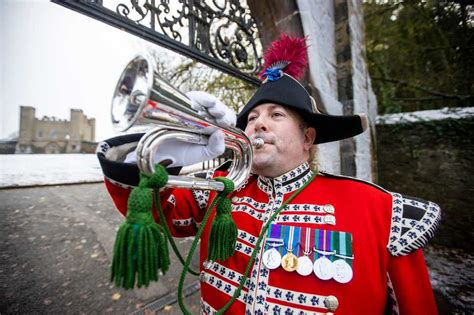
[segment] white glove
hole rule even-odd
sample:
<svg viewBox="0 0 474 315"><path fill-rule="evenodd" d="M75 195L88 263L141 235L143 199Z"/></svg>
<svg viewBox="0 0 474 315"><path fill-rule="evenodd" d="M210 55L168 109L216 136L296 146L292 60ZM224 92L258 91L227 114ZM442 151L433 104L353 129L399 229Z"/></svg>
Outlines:
<svg viewBox="0 0 474 315"><path fill-rule="evenodd" d="M168 140L159 145L154 157L154 163L156 164L169 159L172 163L166 166L168 167L174 167L191 165L218 157L224 153L225 149L224 133L221 130L217 129L210 136L207 145L194 144L175 140ZM127 163L136 163L136 150L127 155L124 162Z"/></svg>
<svg viewBox="0 0 474 315"><path fill-rule="evenodd" d="M214 96L208 93L201 91L192 91L185 94L190 99L192 104L192 108L198 111L198 114L205 118L207 120L215 123L221 127L235 127L236 123L236 115L235 111L228 107L224 104L218 99Z"/></svg>

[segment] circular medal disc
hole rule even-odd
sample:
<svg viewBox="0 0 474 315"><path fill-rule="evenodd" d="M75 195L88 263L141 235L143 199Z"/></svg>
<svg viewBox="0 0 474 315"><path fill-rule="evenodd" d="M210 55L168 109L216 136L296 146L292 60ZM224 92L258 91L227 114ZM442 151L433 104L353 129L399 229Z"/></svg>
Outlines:
<svg viewBox="0 0 474 315"><path fill-rule="evenodd" d="M279 267L282 260L281 254L274 248L272 248L267 250L263 253L262 260L264 265L269 269L275 269Z"/></svg>
<svg viewBox="0 0 474 315"><path fill-rule="evenodd" d="M295 255L290 252L289 252L283 256L281 263L283 269L289 272L293 272L293 271L297 270L298 264L298 259Z"/></svg>
<svg viewBox="0 0 474 315"><path fill-rule="evenodd" d="M313 267L314 272L319 279L323 280L327 280L331 279L334 275L335 271L335 268L333 264L327 257L323 256L319 258L314 262L314 269Z"/></svg>
<svg viewBox="0 0 474 315"><path fill-rule="evenodd" d="M300 256L302 257L298 257L298 262L297 273L303 276L307 276L311 274L313 270L313 263L309 257L307 256Z"/></svg>
<svg viewBox="0 0 474 315"><path fill-rule="evenodd" d="M333 276L334 280L335 280L340 283L347 283L352 280L353 275L353 271L351 267L346 261L342 259L338 259L333 262L335 268L335 272Z"/></svg>

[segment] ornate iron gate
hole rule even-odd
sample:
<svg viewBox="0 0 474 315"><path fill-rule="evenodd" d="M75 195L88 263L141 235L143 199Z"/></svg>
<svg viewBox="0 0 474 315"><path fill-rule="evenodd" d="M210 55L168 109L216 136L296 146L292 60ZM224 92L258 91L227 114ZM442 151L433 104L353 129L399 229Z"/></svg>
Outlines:
<svg viewBox="0 0 474 315"><path fill-rule="evenodd" d="M251 15L249 9L242 7L239 0L131 0L122 2L101 0L51 0L56 3L123 30L149 41L199 61L212 67L256 85L260 85L260 80L255 77L261 67L261 47L255 21ZM111 6L105 6L103 2L111 2Z"/></svg>

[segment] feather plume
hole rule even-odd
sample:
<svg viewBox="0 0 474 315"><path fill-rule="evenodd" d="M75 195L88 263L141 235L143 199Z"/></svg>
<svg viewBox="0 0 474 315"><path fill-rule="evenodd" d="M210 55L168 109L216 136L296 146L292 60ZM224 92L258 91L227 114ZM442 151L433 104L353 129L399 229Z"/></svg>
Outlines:
<svg viewBox="0 0 474 315"><path fill-rule="evenodd" d="M307 50L306 37L302 38L291 37L284 33L281 33L280 38L272 43L265 53L264 56L264 63L262 73L261 71L260 76L263 80L265 71L270 68L277 67L284 70L283 72L297 79L301 78L303 76L307 63Z"/></svg>

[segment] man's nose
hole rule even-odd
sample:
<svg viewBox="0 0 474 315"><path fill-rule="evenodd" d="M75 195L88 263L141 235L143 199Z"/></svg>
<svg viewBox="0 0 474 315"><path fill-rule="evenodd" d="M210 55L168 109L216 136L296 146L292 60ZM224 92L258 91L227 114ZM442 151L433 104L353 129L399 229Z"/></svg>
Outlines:
<svg viewBox="0 0 474 315"><path fill-rule="evenodd" d="M255 131L266 131L268 130L267 121L262 115L257 118L254 124Z"/></svg>

